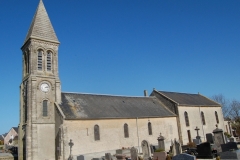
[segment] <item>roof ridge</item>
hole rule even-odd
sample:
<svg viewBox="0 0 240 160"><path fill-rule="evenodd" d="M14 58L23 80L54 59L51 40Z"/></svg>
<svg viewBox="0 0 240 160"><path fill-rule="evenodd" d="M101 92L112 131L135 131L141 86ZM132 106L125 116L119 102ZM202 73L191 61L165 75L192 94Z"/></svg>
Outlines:
<svg viewBox="0 0 240 160"><path fill-rule="evenodd" d="M195 95L199 95L199 93L192 93L180 92L166 91L161 91L157 90L157 91L162 92L173 93L180 94L184 94Z"/></svg>
<svg viewBox="0 0 240 160"><path fill-rule="evenodd" d="M102 96L106 96L119 97L134 98L153 98L153 96L147 96L149 97L143 96L132 96L122 95L118 95L104 94L92 93L88 93L74 92L62 92L60 93L73 94L80 94L91 95Z"/></svg>

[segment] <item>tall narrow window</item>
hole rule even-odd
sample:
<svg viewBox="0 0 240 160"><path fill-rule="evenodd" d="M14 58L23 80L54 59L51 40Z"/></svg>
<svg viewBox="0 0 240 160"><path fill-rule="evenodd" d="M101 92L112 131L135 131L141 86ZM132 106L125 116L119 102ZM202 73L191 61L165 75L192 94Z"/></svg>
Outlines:
<svg viewBox="0 0 240 160"><path fill-rule="evenodd" d="M24 66L25 70L25 75L29 73L29 52L27 52L24 54L24 58L25 64Z"/></svg>
<svg viewBox="0 0 240 160"><path fill-rule="evenodd" d="M99 127L100 126L96 125L94 127L94 137L95 141L100 140L100 134Z"/></svg>
<svg viewBox="0 0 240 160"><path fill-rule="evenodd" d="M24 121L26 124L27 121L27 117L28 119L27 115L28 117L28 105L27 101L28 95L28 81L25 81L24 84L24 94L23 92L24 100Z"/></svg>
<svg viewBox="0 0 240 160"><path fill-rule="evenodd" d="M190 130L187 130L188 138L189 142L192 142L191 135L191 134Z"/></svg>
<svg viewBox="0 0 240 160"><path fill-rule="evenodd" d="M189 123L188 113L185 111L184 113L186 126L187 126L191 125Z"/></svg>
<svg viewBox="0 0 240 160"><path fill-rule="evenodd" d="M219 123L218 114L216 110L215 112L215 116L217 124Z"/></svg>
<svg viewBox="0 0 240 160"><path fill-rule="evenodd" d="M49 51L48 50L47 57L47 71L51 71L52 69L52 53Z"/></svg>
<svg viewBox="0 0 240 160"><path fill-rule="evenodd" d="M148 129L149 135L152 135L152 126L150 122L148 122Z"/></svg>
<svg viewBox="0 0 240 160"><path fill-rule="evenodd" d="M124 137L127 138L129 137L128 125L125 123L124 126Z"/></svg>
<svg viewBox="0 0 240 160"><path fill-rule="evenodd" d="M205 119L204 113L202 111L201 114L202 124L205 125L206 124Z"/></svg>
<svg viewBox="0 0 240 160"><path fill-rule="evenodd" d="M42 63L43 51L42 50L38 50L38 70L42 70Z"/></svg>
<svg viewBox="0 0 240 160"><path fill-rule="evenodd" d="M44 117L48 116L48 103L47 105L48 101L46 100L44 100L43 103L43 115Z"/></svg>

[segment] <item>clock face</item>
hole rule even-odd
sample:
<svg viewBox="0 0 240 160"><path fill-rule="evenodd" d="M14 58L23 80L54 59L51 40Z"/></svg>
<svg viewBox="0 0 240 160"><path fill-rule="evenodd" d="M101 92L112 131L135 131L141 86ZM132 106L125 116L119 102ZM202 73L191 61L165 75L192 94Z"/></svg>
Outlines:
<svg viewBox="0 0 240 160"><path fill-rule="evenodd" d="M50 88L48 84L47 83L43 83L42 85L41 83L41 90L44 92L48 92Z"/></svg>

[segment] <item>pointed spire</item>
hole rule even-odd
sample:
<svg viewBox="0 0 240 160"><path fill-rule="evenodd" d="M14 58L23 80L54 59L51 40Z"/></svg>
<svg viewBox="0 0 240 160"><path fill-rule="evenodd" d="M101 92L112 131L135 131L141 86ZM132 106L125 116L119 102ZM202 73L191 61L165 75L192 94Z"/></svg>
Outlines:
<svg viewBox="0 0 240 160"><path fill-rule="evenodd" d="M48 16L47 12L42 1L43 0L40 0L39 4L32 21L31 25L29 29L26 37L24 43L24 45L29 38L34 38L49 41L55 42L59 43L58 39L56 35L50 20Z"/></svg>

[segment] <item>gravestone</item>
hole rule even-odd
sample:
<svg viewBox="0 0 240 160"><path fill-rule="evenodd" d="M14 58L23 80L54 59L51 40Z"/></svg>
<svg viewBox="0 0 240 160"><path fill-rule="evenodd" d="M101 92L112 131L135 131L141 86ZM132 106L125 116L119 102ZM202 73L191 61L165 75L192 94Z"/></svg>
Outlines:
<svg viewBox="0 0 240 160"><path fill-rule="evenodd" d="M216 126L217 127L214 131L213 129L214 136L214 140L217 151L218 152L222 152L221 144L225 144L224 133L223 135L223 130L218 128L217 124Z"/></svg>
<svg viewBox="0 0 240 160"><path fill-rule="evenodd" d="M77 160L85 160L84 156L82 155L78 156L77 155Z"/></svg>
<svg viewBox="0 0 240 160"><path fill-rule="evenodd" d="M165 147L164 138L161 134L160 132L160 135L157 140L158 140L158 145L160 150L161 149L165 150Z"/></svg>
<svg viewBox="0 0 240 160"><path fill-rule="evenodd" d="M235 142L229 142L225 144L221 144L222 152L224 152L232 150L238 150L237 143Z"/></svg>
<svg viewBox="0 0 240 160"><path fill-rule="evenodd" d="M213 137L212 133L210 133L206 134L207 143L208 142L212 144L214 143L213 138Z"/></svg>
<svg viewBox="0 0 240 160"><path fill-rule="evenodd" d="M117 149L116 152L116 154L120 154L129 155L130 157L130 149Z"/></svg>
<svg viewBox="0 0 240 160"><path fill-rule="evenodd" d="M143 140L141 144L142 149L143 157L144 160L147 159L149 159L150 155L151 156L150 152L150 148L149 143L145 140Z"/></svg>
<svg viewBox="0 0 240 160"><path fill-rule="evenodd" d="M181 144L175 139L172 143L171 141L172 144L171 149L173 156L183 153L182 152Z"/></svg>
<svg viewBox="0 0 240 160"><path fill-rule="evenodd" d="M193 143L195 143L197 145L201 143L200 140L201 139L193 139Z"/></svg>
<svg viewBox="0 0 240 160"><path fill-rule="evenodd" d="M183 153L184 154L179 154L173 157L172 160L196 160L196 157L195 156Z"/></svg>
<svg viewBox="0 0 240 160"><path fill-rule="evenodd" d="M152 154L154 153L156 149L154 145L150 145L150 149Z"/></svg>
<svg viewBox="0 0 240 160"><path fill-rule="evenodd" d="M111 153L105 153L105 159L108 160L112 160L112 156Z"/></svg>
<svg viewBox="0 0 240 160"><path fill-rule="evenodd" d="M211 144L208 142L204 142L206 143L202 143L198 145L197 146L197 154L198 152L197 158L204 158L202 159L206 158L204 159L208 158L211 159L209 158L214 158L214 155L212 153Z"/></svg>
<svg viewBox="0 0 240 160"><path fill-rule="evenodd" d="M231 142L235 142L236 141L234 137L230 137L229 140Z"/></svg>
<svg viewBox="0 0 240 160"><path fill-rule="evenodd" d="M132 147L130 151L131 153L131 160L138 160L138 152L137 148L133 147Z"/></svg>
<svg viewBox="0 0 240 160"><path fill-rule="evenodd" d="M154 152L153 155L153 159L156 160L166 160L167 154L167 153L163 151L161 152Z"/></svg>
<svg viewBox="0 0 240 160"><path fill-rule="evenodd" d="M240 150L235 150L237 151L228 151L219 153L220 157L221 160L239 160L240 158Z"/></svg>
<svg viewBox="0 0 240 160"><path fill-rule="evenodd" d="M117 160L125 160L126 158L126 156L122 154L116 154L116 156Z"/></svg>

